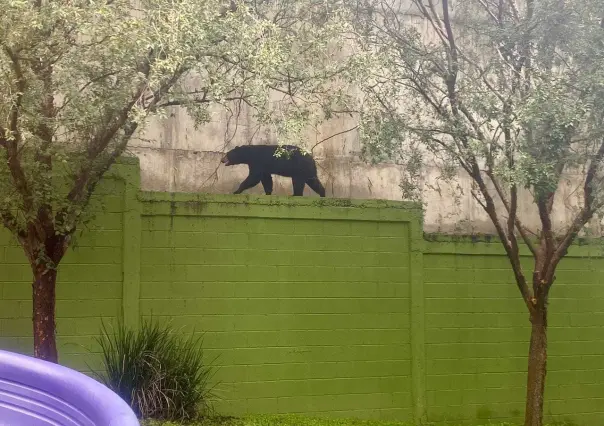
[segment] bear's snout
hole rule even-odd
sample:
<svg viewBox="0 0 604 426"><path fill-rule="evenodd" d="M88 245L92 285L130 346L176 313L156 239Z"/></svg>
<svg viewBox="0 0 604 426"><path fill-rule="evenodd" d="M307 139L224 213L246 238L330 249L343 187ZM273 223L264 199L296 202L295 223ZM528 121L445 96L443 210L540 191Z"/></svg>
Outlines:
<svg viewBox="0 0 604 426"><path fill-rule="evenodd" d="M222 157L221 162L222 163L226 165L227 166L231 165L230 164L230 163L227 156L226 155Z"/></svg>

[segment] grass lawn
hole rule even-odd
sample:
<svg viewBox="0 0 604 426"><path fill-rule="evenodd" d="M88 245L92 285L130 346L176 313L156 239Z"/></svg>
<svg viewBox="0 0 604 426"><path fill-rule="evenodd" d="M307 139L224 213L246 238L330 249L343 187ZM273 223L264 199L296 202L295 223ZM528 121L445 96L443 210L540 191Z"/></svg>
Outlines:
<svg viewBox="0 0 604 426"><path fill-rule="evenodd" d="M226 418L222 417L210 418L194 423L186 425L177 423L150 421L143 423L143 426L246 426L413 426L412 424L400 422L371 421L344 419L332 419L311 417L290 415L265 415L263 416L253 416L241 418ZM515 426L508 423L486 423L481 426ZM440 426L437 423L432 426ZM446 426L454 426L450 424Z"/></svg>

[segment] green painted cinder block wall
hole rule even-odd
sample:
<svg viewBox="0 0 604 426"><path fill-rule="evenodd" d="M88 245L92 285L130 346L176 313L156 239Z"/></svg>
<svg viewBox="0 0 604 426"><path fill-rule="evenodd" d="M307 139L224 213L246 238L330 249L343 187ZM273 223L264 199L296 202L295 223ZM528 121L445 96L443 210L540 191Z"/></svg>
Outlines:
<svg viewBox="0 0 604 426"><path fill-rule="evenodd" d="M237 414L260 412L281 412L328 413L332 415L410 419L413 415L413 394L410 283L414 274L421 274L421 265L411 263L411 258L418 249L420 212L416 206L402 203L356 202L308 198L300 200L271 197L200 196L159 194L142 194L139 309L142 316L169 317L177 324L204 331L205 352L211 359L218 356L221 401L217 404L219 411Z"/></svg>
<svg viewBox="0 0 604 426"><path fill-rule="evenodd" d="M530 328L525 306L519 296L506 258L499 243L466 243L426 242L424 251L425 341L426 369L426 403L430 420L453 418L475 419L506 418L520 421L524 412L528 343ZM573 247L560 265L550 299L549 338L549 353L545 411L549 419L587 426L604 424L604 263L600 247ZM527 272L531 270L531 257L523 258Z"/></svg>
<svg viewBox="0 0 604 426"><path fill-rule="evenodd" d="M96 339L102 320L113 321L121 317L135 328L142 316L169 320L187 330L204 333L205 355L216 364L217 409L224 414L265 413L299 413L424 421L460 421L471 423L487 419L517 420L522 416L529 330L528 319L499 244L422 238L420 207L410 203L305 198L191 195L139 192L137 161L123 160L102 183L94 202L95 217L60 266L57 294L57 325L61 362L84 371L99 367ZM569 419L584 426L599 425L604 421L604 293L601 251L595 247L574 247L561 264L551 302L549 370L546 411L549 419ZM0 232L0 348L31 353L30 273L21 250L4 230Z"/></svg>

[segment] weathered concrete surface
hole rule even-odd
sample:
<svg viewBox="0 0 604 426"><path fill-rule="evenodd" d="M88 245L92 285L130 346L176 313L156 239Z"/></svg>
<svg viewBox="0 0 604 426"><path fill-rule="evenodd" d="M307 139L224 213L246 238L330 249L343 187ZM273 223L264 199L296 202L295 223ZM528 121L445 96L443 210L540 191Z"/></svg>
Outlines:
<svg viewBox="0 0 604 426"><path fill-rule="evenodd" d="M247 175L247 166L224 167L219 161L224 152L237 145L274 141L269 134L258 132L250 117L245 114L240 115L235 133L233 122L228 129L226 113L217 113L211 123L196 131L192 122L184 110L174 108L168 118L155 120L146 130L144 135L134 140L129 150L141 159L142 189L152 191L231 193ZM319 165L319 175L326 188L328 197L363 199L380 199L399 200L403 197L399 184L401 177L401 166L390 164L369 165L361 161L358 156L360 145L356 130L328 139L314 148L313 153ZM490 233L494 231L491 221L471 195L471 181L461 172L457 182L463 190L461 195L448 184L438 182L439 171L434 167L425 170L423 180L432 186L439 185L440 191L428 187L424 188L425 221L424 228L426 232L465 233ZM558 229L568 226L576 209L582 192L577 190L581 183L576 179L570 179L561 185L554 209L554 223ZM308 149L324 138L355 126L352 121L337 120L322 127L319 132L309 133ZM539 220L529 193L523 193L519 203L519 211L527 226L538 230ZM289 195L292 191L290 179L275 177L274 195ZM247 192L261 194L263 188L259 185ZM306 187L305 196L318 196ZM600 232L600 228L594 220L593 231Z"/></svg>
<svg viewBox="0 0 604 426"><path fill-rule="evenodd" d="M211 122L197 130L184 109L172 108L168 118L153 120L141 137L131 144L130 151L140 158L143 190L155 191L231 193L247 175L247 166L224 167L220 162L221 155L235 146L247 144L275 143L276 139L270 132L259 130L248 110L242 109L236 119L222 111L216 111ZM357 131L344 132L357 124L351 119L339 119L332 121L316 130L308 129L306 148L311 148L319 167L319 176L325 186L328 197L401 200L403 194L399 186L402 167L391 163L375 165L363 163L358 156L361 148ZM461 170L456 183L446 184L440 181L438 169L434 166L423 171L423 181L428 184L423 190L425 212L423 229L427 232L464 233L495 233L490 219L471 195L472 182ZM555 202L553 224L558 229L564 229L570 224L582 197L582 182L571 176L568 181L563 182ZM522 192L519 202L519 214L527 227L538 233L540 221L530 193ZM292 194L291 180L274 176L274 195ZM429 39L435 38L427 22L412 14L407 14L408 19ZM591 225L591 231L600 234L601 225L597 219ZM258 186L247 192L263 194L262 185ZM304 196L318 196L307 187ZM404 0L402 9L409 10L409 4ZM433 186L440 186L440 190L435 190ZM461 194L457 187L463 188ZM341 132L345 133L328 138Z"/></svg>
<svg viewBox="0 0 604 426"><path fill-rule="evenodd" d="M258 132L248 115L239 116L235 135L226 130L228 120L225 113L217 113L211 123L199 130L195 130L192 121L183 110L174 107L169 117L152 122L141 137L135 139L129 149L141 159L143 190L221 193L232 192L248 173L246 165L227 167L220 164L220 158L227 151L237 145L252 143L276 143L271 135ZM352 131L332 138L316 146L312 151L318 163L320 176L329 197L382 199L401 200L401 193L398 183L400 179L400 169L395 164L384 164L373 166L363 163L358 157L360 146L357 133ZM320 128L320 133L309 134L309 140L306 147L310 149L323 139L341 131L354 127L354 123L336 120ZM285 195L291 193L291 180L275 176L275 194ZM261 194L262 190L260 185L248 192ZM306 194L311 196L311 192L307 187Z"/></svg>

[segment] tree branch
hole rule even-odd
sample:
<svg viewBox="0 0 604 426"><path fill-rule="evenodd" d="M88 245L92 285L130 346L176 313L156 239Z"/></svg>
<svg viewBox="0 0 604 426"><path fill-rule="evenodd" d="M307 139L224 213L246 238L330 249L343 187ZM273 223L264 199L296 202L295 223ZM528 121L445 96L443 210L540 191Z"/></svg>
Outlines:
<svg viewBox="0 0 604 426"><path fill-rule="evenodd" d="M17 219L11 212L5 209L0 209L0 217L2 220L4 226L14 235L20 238L24 238L27 237L27 233L19 228Z"/></svg>
<svg viewBox="0 0 604 426"><path fill-rule="evenodd" d="M124 126L124 134L120 136L119 141L116 147L102 164L94 171L94 175L88 182L86 187L84 204L87 204L93 193L96 187L104 175L120 156L124 153L131 138L131 137L139 126L136 122L131 121Z"/></svg>
<svg viewBox="0 0 604 426"><path fill-rule="evenodd" d="M98 183L102 178L104 174L125 150L132 135L137 130L138 124L129 120L129 114L135 104L141 101L147 87L144 83L139 86L126 106L121 109L116 119L104 126L104 130L92 140L87 153L87 158L80 170L67 197L71 204L70 211L64 209L57 213L57 220L67 225L68 233L73 232L75 228L73 217L75 213L74 207L86 205ZM161 84L157 90L152 93L151 103L145 107L150 110L156 107L161 98L188 69L181 66L172 76ZM115 149L102 161L95 163L98 158L106 149L121 128L124 132L120 137Z"/></svg>
<svg viewBox="0 0 604 426"><path fill-rule="evenodd" d="M580 211L575 218L565 234L561 239L544 274L543 278L550 286L553 279L553 275L556 267L559 262L566 253L576 236L587 222L592 218L595 211L598 206L594 206L595 199L592 186L598 167L604 158L604 141L602 141L599 148L591 162L587 172L583 187L584 193L584 204Z"/></svg>
<svg viewBox="0 0 604 426"><path fill-rule="evenodd" d="M4 49L11 61L12 67L17 83L17 91L16 98L10 109L9 129L5 129L2 136L3 144L7 152L8 160L7 162L15 187L23 199L25 211L32 214L33 206L33 201L31 193L19 156L19 146L22 140L21 133L19 129L19 120L23 94L25 93L27 84L20 64L16 54L5 44Z"/></svg>
<svg viewBox="0 0 604 426"><path fill-rule="evenodd" d="M497 214L495 205L492 197L483 179L478 165L474 162L472 172L470 176L474 179L483 195L485 199L485 204L483 207L493 223L506 252L508 258L511 264L515 277L515 281L525 303L530 313L534 308L532 301L533 297L531 293L522 270L522 266L520 262L520 257L518 247L513 245L505 232Z"/></svg>
<svg viewBox="0 0 604 426"><path fill-rule="evenodd" d="M510 206L508 220L507 219L508 234L513 243L518 249L515 236L515 225L517 217L517 205L518 199L517 188L515 184L512 184L510 190Z"/></svg>
<svg viewBox="0 0 604 426"><path fill-rule="evenodd" d="M190 99L176 100L166 101L159 104L155 105L155 108L163 108L171 106L182 106L188 103L209 104L209 103L218 102L214 99L207 98L204 93L204 96L200 99ZM234 101L246 101L248 96L241 96L227 97L220 100L223 101L229 102Z"/></svg>
<svg viewBox="0 0 604 426"><path fill-rule="evenodd" d="M440 19L437 14L436 14L432 3L430 4L432 13L425 7L422 0L414 0L414 2L420 11L424 18L428 19L432 27L440 39L444 46L447 46L447 41L445 33L440 23Z"/></svg>
<svg viewBox="0 0 604 426"><path fill-rule="evenodd" d="M518 22L520 18L519 17L519 10L515 0L508 0L509 4L510 4L510 8L512 12L512 16L513 16L516 22Z"/></svg>
<svg viewBox="0 0 604 426"><path fill-rule="evenodd" d="M357 125L353 127L336 133L331 135L328 137L323 139L318 142L311 148L311 152L319 145L325 142L326 141L343 134L348 133L355 130L360 126L358 125Z"/></svg>
<svg viewBox="0 0 604 426"><path fill-rule="evenodd" d="M442 0L443 18L449 46L448 65L448 74L445 79L449 94L452 109L455 111L457 108L457 102L456 85L458 70L458 57L456 43L451 24L449 13L449 7L448 0Z"/></svg>
<svg viewBox="0 0 604 426"><path fill-rule="evenodd" d="M510 218L513 217L514 219L513 223L520 234L524 242L534 256L536 254L536 250L532 241L527 233L527 228L524 226L516 213L513 216L511 213L512 209L500 185L497 180L493 175L492 171L488 171L487 174L494 186L498 195L502 202L505 208L508 213L508 233L510 233ZM516 195L515 196L517 199L517 191L515 191ZM513 228L511 232L513 234Z"/></svg>
<svg viewBox="0 0 604 426"><path fill-rule="evenodd" d="M493 13L489 8L487 4L484 0L478 0L479 3L482 7L485 12L492 18L495 23L499 24L500 22L500 18Z"/></svg>
<svg viewBox="0 0 604 426"><path fill-rule="evenodd" d="M93 78L86 83L78 90L78 94L80 94L84 91L91 85L99 81L111 76L118 74L119 71L113 71L105 73ZM62 111L74 98L72 97L65 100L60 107L57 108L56 111L58 113Z"/></svg>

